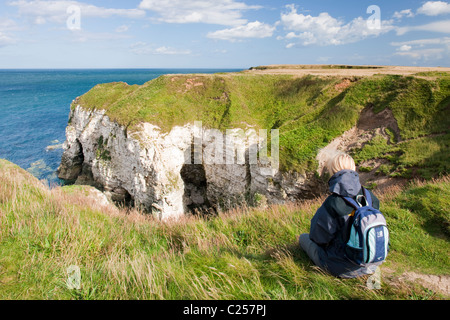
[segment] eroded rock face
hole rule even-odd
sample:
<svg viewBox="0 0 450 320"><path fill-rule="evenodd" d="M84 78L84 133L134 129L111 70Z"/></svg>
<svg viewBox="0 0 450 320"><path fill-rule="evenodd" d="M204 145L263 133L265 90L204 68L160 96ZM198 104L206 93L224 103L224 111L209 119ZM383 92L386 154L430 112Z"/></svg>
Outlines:
<svg viewBox="0 0 450 320"><path fill-rule="evenodd" d="M61 164L58 170L58 176L62 179L95 186L103 191L112 201L136 206L163 218L176 217L193 210L210 210L225 209L251 201L253 195L257 193L266 197L269 203L278 203L319 194L318 185L313 176L308 176L295 173L282 173L269 165L249 164L249 149L251 144L248 136L234 137L240 144L245 146L241 154L235 150L227 150L228 146L223 148L217 148L222 144L208 144L211 140L211 132L192 124L174 128L168 133L164 133L157 127L148 123L142 123L132 132L126 128L110 120L103 110L86 110L78 106L71 111L69 124L66 129L66 139ZM202 136L200 152L194 145L196 135ZM214 130L215 138L226 142L225 135Z"/></svg>
<svg viewBox="0 0 450 320"><path fill-rule="evenodd" d="M365 144L377 137L383 137L388 143L392 143L390 135L385 131L388 129L392 131L396 141L401 141L400 131L396 120L391 110L387 109L375 114L373 105L369 105L362 110L357 125L345 132L340 136L336 138L318 152L316 159L319 165L317 171L320 176L326 171L326 165L327 161L339 152L350 153L354 150L363 148ZM390 163L385 159L372 159L359 164L360 167L369 167L374 168L369 172L359 172L360 178L362 184L372 183L376 183L379 190L390 186L394 184L400 185L406 183L406 179L395 178L377 174L377 170L381 165Z"/></svg>

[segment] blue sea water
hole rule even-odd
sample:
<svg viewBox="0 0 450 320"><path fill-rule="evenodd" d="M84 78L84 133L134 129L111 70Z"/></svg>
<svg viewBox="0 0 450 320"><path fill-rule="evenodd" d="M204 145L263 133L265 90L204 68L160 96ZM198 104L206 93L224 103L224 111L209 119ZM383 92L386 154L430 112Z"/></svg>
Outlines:
<svg viewBox="0 0 450 320"><path fill-rule="evenodd" d="M57 178L56 170L59 166L63 150L61 145L65 140L65 128L67 124L70 107L72 100L88 91L98 83L121 81L131 84L142 84L163 74L185 73L212 73L236 71L240 70L220 69L101 69L95 70L91 69L81 70L0 70L0 158L8 160L29 171L40 180L46 180L49 185L57 185L63 183Z"/></svg>

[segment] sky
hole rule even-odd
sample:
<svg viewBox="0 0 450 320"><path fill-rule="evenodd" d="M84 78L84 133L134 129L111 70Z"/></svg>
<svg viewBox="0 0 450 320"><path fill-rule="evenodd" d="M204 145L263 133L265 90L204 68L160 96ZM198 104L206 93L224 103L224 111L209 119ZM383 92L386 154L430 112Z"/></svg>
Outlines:
<svg viewBox="0 0 450 320"><path fill-rule="evenodd" d="M437 66L450 67L450 2L443 1L389 0L313 0L298 1L290 0L273 1L261 0L142 0L120 1L116 0L90 1L60 0L7 0L0 2L0 68L226 68L245 69L256 66L274 64L336 64L369 65Z"/></svg>

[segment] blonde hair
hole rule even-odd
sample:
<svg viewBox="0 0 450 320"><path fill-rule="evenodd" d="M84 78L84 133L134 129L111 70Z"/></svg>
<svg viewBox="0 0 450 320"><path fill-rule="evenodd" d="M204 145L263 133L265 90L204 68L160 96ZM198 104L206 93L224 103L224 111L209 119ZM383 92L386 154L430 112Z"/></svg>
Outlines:
<svg viewBox="0 0 450 320"><path fill-rule="evenodd" d="M327 164L327 168L330 174L333 175L338 172L342 170L351 170L356 171L356 166L354 161L352 157L345 153L339 153L333 157L329 160Z"/></svg>

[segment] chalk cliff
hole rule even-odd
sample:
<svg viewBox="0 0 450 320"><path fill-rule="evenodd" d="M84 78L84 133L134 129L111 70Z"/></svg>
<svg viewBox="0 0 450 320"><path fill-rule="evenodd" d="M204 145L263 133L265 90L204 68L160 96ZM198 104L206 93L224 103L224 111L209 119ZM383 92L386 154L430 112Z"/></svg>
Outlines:
<svg viewBox="0 0 450 320"><path fill-rule="evenodd" d="M291 172L282 172L270 163L263 165L260 160L252 163L249 158L249 149L255 147L260 150L264 141L257 136L242 135L243 130L230 130L225 133L215 130L208 130L194 124L173 127L168 133L162 132L159 127L145 122L141 123L132 131L108 118L104 110L87 110L78 105L71 109L62 159L58 172L60 178L80 184L91 184L102 190L112 200L119 203L136 206L161 218L175 217L196 209L205 212L212 212L246 203L257 204L264 199L271 203L278 203L318 194L317 182L312 174L307 175ZM201 147L196 148L194 143L196 138L201 140ZM231 136L234 143L229 146L225 143ZM221 144L210 143L220 137Z"/></svg>

